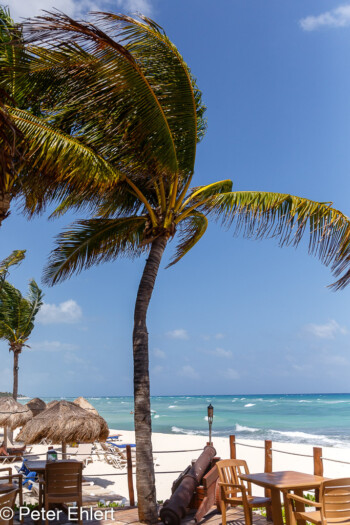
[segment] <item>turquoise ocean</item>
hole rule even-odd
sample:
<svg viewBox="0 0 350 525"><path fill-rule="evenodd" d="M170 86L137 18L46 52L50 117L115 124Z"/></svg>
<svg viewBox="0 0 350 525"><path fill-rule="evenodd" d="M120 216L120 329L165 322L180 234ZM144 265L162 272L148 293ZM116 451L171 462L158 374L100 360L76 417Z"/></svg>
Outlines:
<svg viewBox="0 0 350 525"><path fill-rule="evenodd" d="M208 404L211 403L214 407L213 435L224 436L235 434L238 439L269 439L276 441L339 447L350 447L350 394L300 394L296 395L264 395L188 396L160 396L151 398L153 431L171 434L208 435L208 423L206 417ZM106 420L110 428L121 430L133 430L133 397L87 397L88 400ZM44 398L46 402L54 398Z"/></svg>

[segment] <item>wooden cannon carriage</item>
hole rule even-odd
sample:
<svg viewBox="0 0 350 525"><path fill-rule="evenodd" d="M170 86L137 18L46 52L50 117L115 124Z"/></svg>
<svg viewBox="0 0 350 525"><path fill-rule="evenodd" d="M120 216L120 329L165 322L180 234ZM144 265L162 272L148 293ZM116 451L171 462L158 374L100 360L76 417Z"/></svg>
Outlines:
<svg viewBox="0 0 350 525"><path fill-rule="evenodd" d="M190 511L197 510L194 518L197 524L216 502L216 498L218 482L218 474L216 464L220 459L216 456L216 450L210 445L205 447L199 458L184 470L173 484L172 489L172 496L165 502L163 507L160 512L160 516L165 525L180 525L181 519Z"/></svg>

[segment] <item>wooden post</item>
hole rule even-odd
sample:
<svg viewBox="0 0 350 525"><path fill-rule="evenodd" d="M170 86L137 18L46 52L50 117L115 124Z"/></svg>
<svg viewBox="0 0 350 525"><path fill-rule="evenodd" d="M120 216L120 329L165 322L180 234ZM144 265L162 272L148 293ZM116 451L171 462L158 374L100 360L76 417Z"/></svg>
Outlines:
<svg viewBox="0 0 350 525"><path fill-rule="evenodd" d="M314 465L314 475L321 476L323 476L323 467L322 452L322 448L318 447L314 447L313 449Z"/></svg>
<svg viewBox="0 0 350 525"><path fill-rule="evenodd" d="M264 469L265 473L271 473L272 471L272 441L270 440L265 440L265 467ZM267 518L268 520L272 520L272 515L271 506L266 507ZM265 497L271 498L271 490L269 489L265 489Z"/></svg>
<svg viewBox="0 0 350 525"><path fill-rule="evenodd" d="M236 459L236 450L235 435L231 435L229 436L230 450L230 458L232 459Z"/></svg>
<svg viewBox="0 0 350 525"><path fill-rule="evenodd" d="M129 496L130 506L134 506L135 505L134 492L133 481L132 468L132 464L131 449L130 445L126 445L127 465L128 488L129 492Z"/></svg>
<svg viewBox="0 0 350 525"><path fill-rule="evenodd" d="M322 452L322 448L318 447L313 447L314 470L314 475L321 476L323 476L323 467ZM319 501L319 491L317 488L315 491L315 497L316 501Z"/></svg>

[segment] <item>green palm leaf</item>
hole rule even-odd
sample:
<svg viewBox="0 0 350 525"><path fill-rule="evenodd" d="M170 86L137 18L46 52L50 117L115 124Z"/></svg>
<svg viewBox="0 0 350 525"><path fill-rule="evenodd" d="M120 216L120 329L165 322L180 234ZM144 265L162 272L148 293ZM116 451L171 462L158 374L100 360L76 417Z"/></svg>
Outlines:
<svg viewBox="0 0 350 525"><path fill-rule="evenodd" d="M1 261L0 262L0 281L3 281L7 276L10 267L19 264L25 257L26 250L15 250L7 257Z"/></svg>
<svg viewBox="0 0 350 525"><path fill-rule="evenodd" d="M204 234L207 228L208 221L204 214L200 212L196 211L192 211L192 213L185 218L180 224L181 231L180 236L180 241L176 249L174 256L171 261L167 268L175 264L191 250L194 246L201 238Z"/></svg>
<svg viewBox="0 0 350 525"><path fill-rule="evenodd" d="M44 120L36 117L26 111L15 108L7 107L11 118L26 140L27 155L30 159L31 169L36 168L39 173L43 172L48 173L55 171L59 173L62 181L67 180L84 186L93 182L97 186L117 181L121 174L112 169L110 165L101 157L76 139L57 130Z"/></svg>
<svg viewBox="0 0 350 525"><path fill-rule="evenodd" d="M75 272L79 272L84 268L88 268L95 264L113 260L120 256L137 257L149 248L142 244L147 218L139 216L114 219L93 219L74 223L71 229L60 235L57 242L58 246L52 253L49 263L44 272L44 282L50 285L54 284L67 278Z"/></svg>
<svg viewBox="0 0 350 525"><path fill-rule="evenodd" d="M31 35L28 41L45 43L46 54L41 48L40 57L46 66L51 62L50 45L59 40L68 44L61 46L61 64L60 73L65 79L66 87L59 101L87 141L106 158L116 165L121 162L135 171L134 164L139 170L146 164L149 170L152 166L159 174L163 172L173 173L178 170L178 159L173 135L163 108L152 86L148 75L125 47L110 37L95 25L83 22L79 23L62 14L56 14L44 17L39 17L25 27ZM56 50L54 68L57 77L58 66ZM162 64L158 64L161 71Z"/></svg>
<svg viewBox="0 0 350 525"><path fill-rule="evenodd" d="M197 202L205 200L209 197L211 197L218 194L225 193L232 191L232 180L223 180L203 186L196 187L192 188L187 199L183 203L181 206L180 211L183 211L189 203L195 206Z"/></svg>
<svg viewBox="0 0 350 525"><path fill-rule="evenodd" d="M157 96L166 116L175 141L180 172L193 173L197 141L201 139L205 130L205 123L202 117L205 109L201 101L201 95L187 65L176 47L169 39L162 28L153 21L141 15L142 22L128 16L109 13L94 13L103 23L103 28L117 40L126 42L125 47L132 55L145 73Z"/></svg>
<svg viewBox="0 0 350 525"><path fill-rule="evenodd" d="M33 279L29 284L29 293L27 297L23 297L19 290L7 281L4 282L0 293L0 338L5 339L10 343L19 343L24 344L29 337L34 327L35 318L42 305L42 301L43 295L41 290Z"/></svg>
<svg viewBox="0 0 350 525"><path fill-rule="evenodd" d="M277 237L280 245L298 245L307 228L309 233L309 252L319 257L322 263L331 266L333 273L337 276L347 267L350 261L349 253L350 237L350 219L337 210L331 207L331 203L321 203L292 195L275 193L244 191L240 192L231 192L217 195L199 205L199 209L228 226L234 223L235 234L242 234L247 238L262 239L268 237ZM337 288L345 286L350 278L350 271L343 278L333 285Z"/></svg>

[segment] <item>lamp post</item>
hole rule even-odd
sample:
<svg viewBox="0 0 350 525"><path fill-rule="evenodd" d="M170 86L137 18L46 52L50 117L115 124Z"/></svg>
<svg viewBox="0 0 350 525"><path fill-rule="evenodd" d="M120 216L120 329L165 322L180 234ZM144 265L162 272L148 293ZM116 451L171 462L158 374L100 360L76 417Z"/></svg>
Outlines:
<svg viewBox="0 0 350 525"><path fill-rule="evenodd" d="M209 440L208 445L212 445L212 427L213 419L214 407L210 404L207 408L208 421L209 425Z"/></svg>

